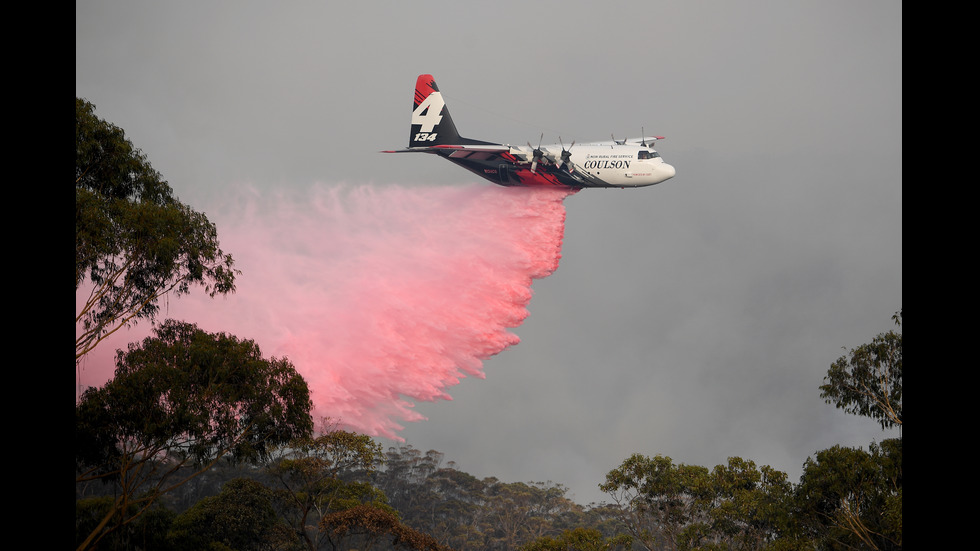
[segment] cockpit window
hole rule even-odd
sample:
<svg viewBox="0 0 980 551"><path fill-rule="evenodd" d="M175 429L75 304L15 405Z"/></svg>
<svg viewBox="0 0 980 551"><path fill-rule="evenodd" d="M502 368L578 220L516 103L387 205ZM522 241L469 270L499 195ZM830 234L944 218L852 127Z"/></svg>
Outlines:
<svg viewBox="0 0 980 551"><path fill-rule="evenodd" d="M638 153L638 160L646 160L656 158L661 156L656 151L652 151L640 150Z"/></svg>

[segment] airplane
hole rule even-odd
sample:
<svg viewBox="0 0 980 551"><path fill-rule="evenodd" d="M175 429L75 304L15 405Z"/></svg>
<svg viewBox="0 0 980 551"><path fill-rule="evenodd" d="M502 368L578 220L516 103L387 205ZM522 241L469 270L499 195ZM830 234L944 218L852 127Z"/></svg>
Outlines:
<svg viewBox="0 0 980 551"><path fill-rule="evenodd" d="M665 162L653 148L655 141L664 137L616 140L576 145L574 141L566 148L559 136L559 144L543 145L533 146L528 142L526 147L469 139L460 136L432 75L425 74L417 76L408 149L382 151L386 153L420 152L438 155L496 184L504 186L546 186L576 188L628 188L650 186L672 178L676 169Z"/></svg>

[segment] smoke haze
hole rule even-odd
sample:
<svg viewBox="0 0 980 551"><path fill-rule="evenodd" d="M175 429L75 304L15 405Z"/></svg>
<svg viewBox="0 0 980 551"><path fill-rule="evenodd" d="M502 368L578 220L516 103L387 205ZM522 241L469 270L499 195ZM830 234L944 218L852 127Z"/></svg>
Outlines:
<svg viewBox="0 0 980 551"><path fill-rule="evenodd" d="M168 302L165 315L258 341L265 355L286 355L308 376L307 360L282 344L300 336L300 312L328 293L322 269L337 265L303 250L338 244L337 235L306 235L290 228L317 228L313 200L329 203L329 187L310 192L314 182L386 185L409 187L454 186L477 178L445 161L422 155L380 155L377 151L406 145L414 81L421 72L435 75L463 136L507 143L596 140L655 133L667 136L657 149L679 172L672 181L642 190L588 190L564 201L567 213L560 270L535 284L529 317L515 331L523 341L481 365L487 377L439 387L456 401L419 402L405 411L429 418L423 423L388 415L406 441L421 450L436 449L470 475L525 482L551 480L567 485L579 504L610 499L597 488L609 471L635 452L710 467L737 455L780 470L796 481L808 456L835 445L860 446L892 436L868 419L846 414L818 397L828 367L842 352L892 328L889 316L903 305L903 172L908 133L903 130L903 4L885 0L862 2L659 2L632 0L598 11L594 2L537 3L506 1L493 4L498 13L523 14L494 29L461 2L385 3L385 17L369 2L232 2L139 2L95 0L75 3L76 95L95 103L97 116L119 126L188 205L207 214L243 273L236 296L208 300L199 293ZM149 333L141 327L98 349L81 367L82 384L99 385L111 376L111 352ZM499 72L502 48L509 52L559 51L544 63L512 63ZM297 299L293 283L276 283L275 274L310 278ZM237 203L241 182L260 191ZM318 344L339 341L321 326ZM232 223L260 241L234 236ZM400 56L393 43L422 54ZM262 252L278 236L283 248Z"/></svg>
<svg viewBox="0 0 980 551"><path fill-rule="evenodd" d="M413 408L415 401L450 400L448 389L466 376L484 378L483 361L520 341L511 330L527 317L533 279L549 276L559 265L568 190L513 188L482 185L448 187L349 186L316 186L308 191L271 197L249 190L207 216L217 225L222 248L233 255L241 272L235 295L208 300L200 290L164 306L163 316L190 321L211 332L221 331L258 342L265 356L287 357L310 384L316 417L326 417L353 431L396 439L404 423L423 419ZM81 384L98 387L111 376L111 352L150 333L145 323L141 331L130 331L115 341L103 343L83 364Z"/></svg>

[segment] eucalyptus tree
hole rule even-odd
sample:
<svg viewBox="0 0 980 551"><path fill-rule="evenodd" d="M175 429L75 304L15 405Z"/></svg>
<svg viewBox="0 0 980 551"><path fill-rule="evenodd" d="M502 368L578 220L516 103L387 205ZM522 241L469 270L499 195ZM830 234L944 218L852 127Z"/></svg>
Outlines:
<svg viewBox="0 0 980 551"><path fill-rule="evenodd" d="M140 319L154 319L159 311L159 299L168 293L178 296L189 292L193 286L200 286L211 296L233 292L237 273L232 257L220 248L216 228L205 216L179 201L170 186L151 165L144 154L127 139L122 129L97 117L93 103L76 97L76 361L93 349L109 334Z"/></svg>
<svg viewBox="0 0 980 551"><path fill-rule="evenodd" d="M276 447L313 433L309 387L287 359L263 358L259 347L252 340L244 340L222 333L210 334L191 324L167 320L156 329L154 335L117 353L115 377L102 387L87 390L76 405L76 486L98 480L110 484L116 499L93 531L79 545L79 549L89 548L108 533L124 527L145 512L164 494L206 471L220 459L254 463L267 459Z"/></svg>
<svg viewBox="0 0 980 551"><path fill-rule="evenodd" d="M795 541L793 517L793 486L788 482L786 474L767 466L757 467L754 462L735 457L711 470L701 466L674 464L669 457L661 456L650 458L635 454L606 476L606 482L599 487L613 496L621 508L621 517L634 543L647 550L735 549L756 550L797 548L788 544Z"/></svg>
<svg viewBox="0 0 980 551"><path fill-rule="evenodd" d="M872 443L867 450L838 446L819 451L814 458L807 459L797 492L801 521L811 538L827 548L902 549L903 480L902 467L902 437ZM832 364L820 389L822 398L849 413L875 419L883 429L902 427L903 415L903 338L901 333L893 330L878 335L869 343L858 346ZM896 326L901 327L903 314L899 310L892 318Z"/></svg>
<svg viewBox="0 0 980 551"><path fill-rule="evenodd" d="M650 551L662 549L676 550L685 530L690 530L692 526L701 526L707 519L707 507L710 502L709 492L710 474L708 468L692 465L674 464L671 458L660 455L651 458L635 453L623 462L619 467L607 473L605 482L599 486L601 490L611 495L621 509L622 519L635 544Z"/></svg>
<svg viewBox="0 0 980 551"><path fill-rule="evenodd" d="M384 456L381 447L368 436L335 429L328 429L315 437L305 437L296 439L283 449L283 453L269 464L268 470L278 483L275 493L283 515L298 537L310 551L323 548L330 539L330 533L321 529L320 522L326 515L366 504L390 513L394 513L382 491L369 482L371 475L384 464Z"/></svg>
<svg viewBox="0 0 980 551"><path fill-rule="evenodd" d="M253 479L239 478L226 483L219 494L202 499L189 509L175 518L170 528L167 543L175 549L233 549L237 551L301 550L297 536L289 527L287 523L275 513L273 491Z"/></svg>
<svg viewBox="0 0 980 551"><path fill-rule="evenodd" d="M877 420L883 429L902 426L902 373L903 367L902 334L893 330L878 335L870 342L854 348L831 365L821 387L821 397L849 413L869 417ZM899 311L892 317L897 327L901 327L903 314Z"/></svg>
<svg viewBox="0 0 980 551"><path fill-rule="evenodd" d="M871 443L868 451L858 448L835 446L818 452L815 457L807 459L801 481L796 490L800 517L808 537L823 549L853 549L900 550L902 546L902 439L887 439L879 444Z"/></svg>
<svg viewBox="0 0 980 551"><path fill-rule="evenodd" d="M520 551L607 551L620 550L628 551L632 546L632 538L627 535L622 535L610 537L606 537L597 529L579 527L572 529L566 530L556 537L548 536L542 536L530 543L520 547Z"/></svg>

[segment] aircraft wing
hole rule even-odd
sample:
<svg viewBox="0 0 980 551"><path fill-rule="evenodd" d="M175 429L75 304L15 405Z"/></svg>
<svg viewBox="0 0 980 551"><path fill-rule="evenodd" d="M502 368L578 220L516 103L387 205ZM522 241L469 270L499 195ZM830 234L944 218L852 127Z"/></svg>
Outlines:
<svg viewBox="0 0 980 551"><path fill-rule="evenodd" d="M645 143L651 148L657 140L666 139L664 136L648 136L646 137L628 138L624 140L611 140L595 142L588 142L586 145L610 146L617 145L630 144L641 145Z"/></svg>
<svg viewBox="0 0 980 551"><path fill-rule="evenodd" d="M404 149L381 151L384 153L392 153L415 152L451 154L454 150L467 151L494 152L508 152L512 149L508 146L499 144L478 144L476 145L437 145L425 147L412 147Z"/></svg>

